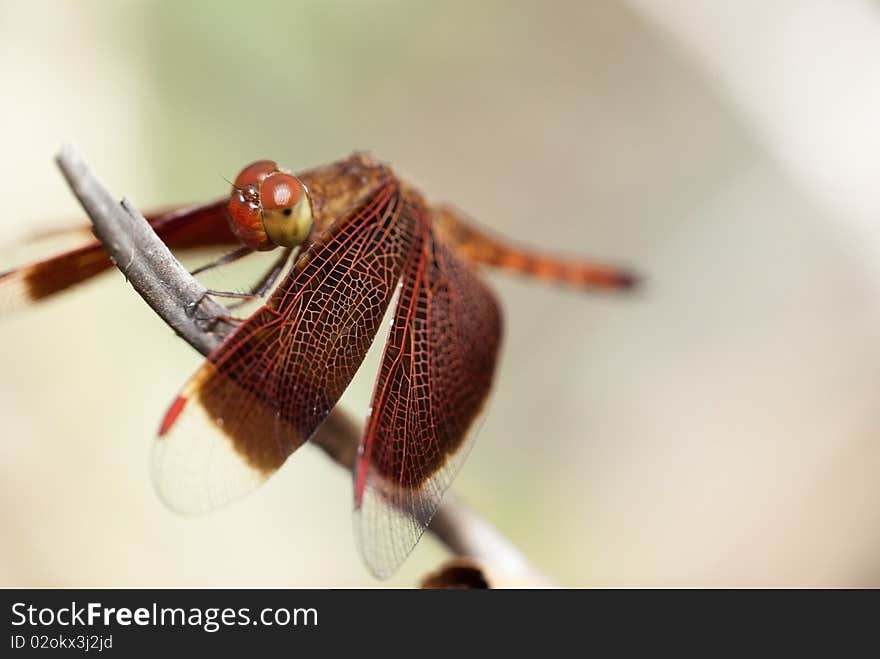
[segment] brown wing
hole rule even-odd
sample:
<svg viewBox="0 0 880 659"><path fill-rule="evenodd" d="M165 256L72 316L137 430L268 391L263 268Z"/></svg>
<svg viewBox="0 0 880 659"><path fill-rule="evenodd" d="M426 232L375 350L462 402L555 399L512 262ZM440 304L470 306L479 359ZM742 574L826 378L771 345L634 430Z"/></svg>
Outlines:
<svg viewBox="0 0 880 659"><path fill-rule="evenodd" d="M361 553L369 569L379 578L390 577L412 550L432 518L443 495L468 452L473 428L490 390L501 339L501 313L493 295L466 263L457 258L448 246L433 237L424 206L419 206L419 230L417 241L402 275L402 288L373 396L372 411L362 443L355 474L356 532Z"/></svg>
<svg viewBox="0 0 880 659"><path fill-rule="evenodd" d="M241 496L271 475L317 428L333 408L362 361L376 333L399 280L401 269L413 243L414 223L394 179L385 182L360 207L338 221L306 251L266 305L246 320L204 363L169 409L155 444L153 467L154 479L161 497L171 507L184 513L211 509Z"/></svg>
<svg viewBox="0 0 880 659"><path fill-rule="evenodd" d="M38 301L92 278L110 268L112 264L101 244L95 239L81 247L32 264L20 267L0 274L0 313L28 303ZM162 240L172 249L181 249L239 244L230 229L226 215L226 199L203 205L153 213L146 217Z"/></svg>

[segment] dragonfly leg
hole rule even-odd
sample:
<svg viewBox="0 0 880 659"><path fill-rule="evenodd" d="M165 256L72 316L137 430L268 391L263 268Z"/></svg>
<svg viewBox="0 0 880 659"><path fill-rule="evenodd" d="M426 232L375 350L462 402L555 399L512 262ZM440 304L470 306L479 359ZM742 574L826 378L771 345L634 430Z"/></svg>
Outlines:
<svg viewBox="0 0 880 659"><path fill-rule="evenodd" d="M198 299L187 306L186 312L189 317L199 322L209 322L208 330L212 329L217 323L221 321L233 324L238 324L244 321L245 319L230 315L225 315L205 317L200 318L196 316L197 312L205 298L212 296L241 297L246 294L229 293L220 291L206 290Z"/></svg>
<svg viewBox="0 0 880 659"><path fill-rule="evenodd" d="M251 293L247 293L230 291L223 291L211 289L206 290L205 296L210 295L216 297L220 297L237 299L245 301L249 301L256 298L257 296Z"/></svg>
<svg viewBox="0 0 880 659"><path fill-rule="evenodd" d="M207 289L203 295L191 306L193 314L205 297L210 296L237 299L236 303L230 304L227 308L232 310L256 299L263 297L270 288L274 285L290 258L295 248L284 248L279 256L273 263L269 270L246 292L223 291L211 289ZM233 316L220 318L229 322L240 322L244 319Z"/></svg>
<svg viewBox="0 0 880 659"><path fill-rule="evenodd" d="M265 296L275 283L292 255L294 248L288 247L283 249L281 255L276 260L271 267L255 285L249 291L250 299ZM230 305L228 309L234 309L246 303L247 299L242 299L241 301Z"/></svg>
<svg viewBox="0 0 880 659"><path fill-rule="evenodd" d="M197 268L189 273L194 276L195 275L213 268L236 261L254 252L253 248L245 247L241 247L222 256L215 260Z"/></svg>
<svg viewBox="0 0 880 659"><path fill-rule="evenodd" d="M432 208L432 220L435 231L463 257L472 262L518 273L525 276L553 283L557 283L577 288L590 289L623 290L632 288L638 284L639 276L626 269L586 260L562 257L533 251L526 247L509 243L486 232L457 210L447 206Z"/></svg>

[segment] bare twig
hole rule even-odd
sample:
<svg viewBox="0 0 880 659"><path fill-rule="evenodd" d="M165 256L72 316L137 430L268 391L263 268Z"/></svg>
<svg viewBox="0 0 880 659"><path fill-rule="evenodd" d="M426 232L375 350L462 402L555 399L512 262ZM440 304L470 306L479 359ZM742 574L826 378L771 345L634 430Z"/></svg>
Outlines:
<svg viewBox="0 0 880 659"><path fill-rule="evenodd" d="M175 258L136 208L127 199L118 204L97 179L77 151L70 145L64 147L55 159L67 181L92 221L95 233L115 263L135 289L158 315L182 338L203 355L207 355L227 337L234 327L226 320L227 310L206 295L206 290ZM488 522L455 498L447 495L428 529L454 554L476 558L488 570L527 579L535 586L550 583L530 566L520 552ZM318 446L339 465L349 470L354 468L360 434L359 425L337 407L309 442Z"/></svg>
<svg viewBox="0 0 880 659"><path fill-rule="evenodd" d="M185 340L203 355L207 355L232 330L232 326L222 320L225 309L206 295L206 289L193 278L174 257L136 208L127 200L118 203L94 176L85 162L72 146L65 146L55 160L71 188L93 222L94 231L113 261L151 308ZM212 332L205 331L212 318L216 321Z"/></svg>

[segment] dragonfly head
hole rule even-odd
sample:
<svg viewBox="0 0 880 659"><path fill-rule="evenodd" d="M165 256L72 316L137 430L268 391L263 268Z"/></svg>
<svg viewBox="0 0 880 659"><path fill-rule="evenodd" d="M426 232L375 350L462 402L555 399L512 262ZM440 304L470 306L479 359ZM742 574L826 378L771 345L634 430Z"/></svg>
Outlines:
<svg viewBox="0 0 880 659"><path fill-rule="evenodd" d="M279 168L274 161L262 160L250 164L240 172L234 183L228 206L232 230L245 245L259 251L269 250L277 246L292 247L299 245L307 238L313 223L312 209L307 189L296 176Z"/></svg>

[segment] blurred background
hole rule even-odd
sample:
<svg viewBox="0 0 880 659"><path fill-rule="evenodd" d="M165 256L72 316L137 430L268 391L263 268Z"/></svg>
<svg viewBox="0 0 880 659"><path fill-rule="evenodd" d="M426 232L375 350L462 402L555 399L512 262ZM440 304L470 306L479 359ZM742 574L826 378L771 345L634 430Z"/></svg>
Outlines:
<svg viewBox="0 0 880 659"><path fill-rule="evenodd" d="M879 4L865 0L705 2L634 0L615 2L432 2L316 0L302 3L1 1L0 6L0 103L1 269L54 251L56 244L20 245L32 231L80 223L82 215L51 160L63 142L77 143L110 189L144 208L217 198L244 163L267 156L299 170L368 148L435 199L453 202L491 228L533 245L634 265L649 278L641 293L626 297L576 294L490 273L506 313L505 350L493 398L476 446L452 489L499 527L542 571L564 586L880 586L880 13ZM52 302L0 318L0 586L378 586L361 565L351 534L351 478L317 451L305 446L266 486L240 502L201 518L181 518L161 507L148 478L148 454L161 414L201 359L159 321L115 271ZM426 536L390 585L410 586L445 559L441 546ZM344 397L346 410L365 416L376 363L374 354ZM235 288L261 270L257 261L216 275L209 284Z"/></svg>

